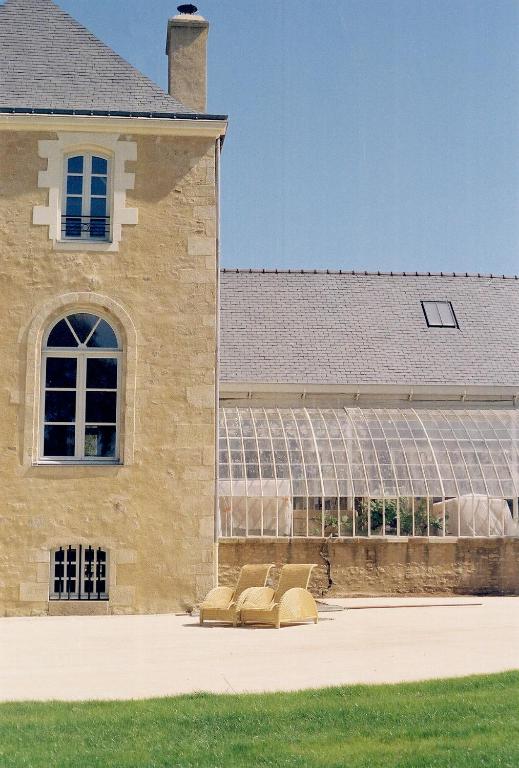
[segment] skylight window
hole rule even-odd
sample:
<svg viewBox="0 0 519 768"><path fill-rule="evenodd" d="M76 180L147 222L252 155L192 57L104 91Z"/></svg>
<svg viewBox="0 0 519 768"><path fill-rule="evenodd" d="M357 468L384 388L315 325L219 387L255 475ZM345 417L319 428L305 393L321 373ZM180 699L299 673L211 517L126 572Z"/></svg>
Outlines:
<svg viewBox="0 0 519 768"><path fill-rule="evenodd" d="M452 305L451 301L421 301L422 307L427 323L428 327L435 327L458 328L458 323Z"/></svg>

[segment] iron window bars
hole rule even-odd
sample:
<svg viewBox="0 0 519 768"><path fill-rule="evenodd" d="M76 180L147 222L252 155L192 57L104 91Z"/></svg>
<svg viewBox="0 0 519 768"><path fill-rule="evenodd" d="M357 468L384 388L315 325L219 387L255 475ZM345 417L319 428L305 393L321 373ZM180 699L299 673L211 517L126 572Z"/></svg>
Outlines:
<svg viewBox="0 0 519 768"><path fill-rule="evenodd" d="M57 600L108 600L108 560L106 550L82 545L75 546L69 545L67 548L60 547L52 553L51 570L51 582L50 599Z"/></svg>
<svg viewBox="0 0 519 768"><path fill-rule="evenodd" d="M106 216L101 217L97 216L82 216L62 215L61 220L61 233L63 237L80 239L86 235L93 239L108 240L110 232L110 217Z"/></svg>

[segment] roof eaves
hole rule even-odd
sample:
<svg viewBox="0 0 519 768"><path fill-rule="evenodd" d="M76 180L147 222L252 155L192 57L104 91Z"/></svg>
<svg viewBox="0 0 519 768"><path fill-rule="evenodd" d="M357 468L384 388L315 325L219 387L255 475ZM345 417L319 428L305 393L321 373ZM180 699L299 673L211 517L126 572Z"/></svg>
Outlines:
<svg viewBox="0 0 519 768"><path fill-rule="evenodd" d="M200 113L148 111L105 110L87 109L42 108L20 107L0 107L0 113L7 114L75 116L130 117L145 118L156 118L178 120L210 120L219 121L228 119L228 115L220 115Z"/></svg>

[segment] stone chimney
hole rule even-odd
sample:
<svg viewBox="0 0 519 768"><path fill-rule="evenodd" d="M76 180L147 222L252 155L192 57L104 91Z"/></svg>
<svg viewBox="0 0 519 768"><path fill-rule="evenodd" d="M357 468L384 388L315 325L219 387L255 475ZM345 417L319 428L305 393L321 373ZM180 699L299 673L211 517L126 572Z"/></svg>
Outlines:
<svg viewBox="0 0 519 768"><path fill-rule="evenodd" d="M202 113L206 111L206 101L207 57L206 52L209 23L198 13L198 9L193 5L187 4L178 6L178 14L169 20L168 26L166 52L168 56L169 64L168 91L171 95L193 112Z"/></svg>

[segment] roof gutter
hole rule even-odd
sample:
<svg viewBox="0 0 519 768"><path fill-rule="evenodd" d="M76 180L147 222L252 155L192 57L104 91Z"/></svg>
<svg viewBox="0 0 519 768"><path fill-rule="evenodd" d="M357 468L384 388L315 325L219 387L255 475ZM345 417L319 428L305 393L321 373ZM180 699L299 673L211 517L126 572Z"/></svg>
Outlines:
<svg viewBox="0 0 519 768"><path fill-rule="evenodd" d="M50 108L10 107L0 107L0 113L5 114L55 115L80 116L126 117L153 118L176 120L210 120L227 121L228 115L219 115L195 113L143 111L76 109Z"/></svg>
<svg viewBox="0 0 519 768"><path fill-rule="evenodd" d="M220 397L235 399L244 397L248 399L267 397L274 395L291 395L302 399L323 396L331 396L351 398L355 401L383 397L402 399L413 401L445 398L462 402L472 401L477 402L485 401L489 402L507 400L513 402L514 406L519 406L519 385L506 386L496 385L476 385L392 384L305 384L265 382L219 381Z"/></svg>

